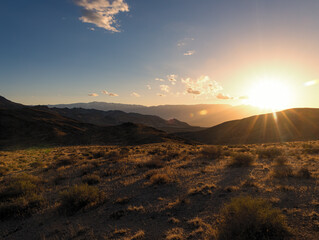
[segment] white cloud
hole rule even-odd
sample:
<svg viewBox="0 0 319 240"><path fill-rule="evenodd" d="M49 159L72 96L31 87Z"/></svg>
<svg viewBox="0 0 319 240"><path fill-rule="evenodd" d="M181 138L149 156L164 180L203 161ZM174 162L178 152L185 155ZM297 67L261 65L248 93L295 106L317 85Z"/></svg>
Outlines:
<svg viewBox="0 0 319 240"><path fill-rule="evenodd" d="M88 96L95 97L100 96L96 93L92 93L88 94Z"/></svg>
<svg viewBox="0 0 319 240"><path fill-rule="evenodd" d="M88 28L90 29L88 30L95 31L95 28L91 27L92 28Z"/></svg>
<svg viewBox="0 0 319 240"><path fill-rule="evenodd" d="M184 85L185 85L186 89L186 93L197 95L206 96L214 96L220 91L223 89L218 82L215 81L210 79L209 76L204 75L198 78L199 79L194 80L190 78L183 79L181 80Z"/></svg>
<svg viewBox="0 0 319 240"><path fill-rule="evenodd" d="M188 50L190 51L186 51L184 54L184 56L190 56L195 54L195 51L193 50Z"/></svg>
<svg viewBox="0 0 319 240"><path fill-rule="evenodd" d="M159 78L155 78L156 81L164 82L166 80Z"/></svg>
<svg viewBox="0 0 319 240"><path fill-rule="evenodd" d="M167 92L167 94L170 90L170 87L167 85L160 85L161 92L162 91Z"/></svg>
<svg viewBox="0 0 319 240"><path fill-rule="evenodd" d="M177 77L179 77L175 74L169 74L171 75L167 75L167 78L169 82L171 82L172 85L175 85L177 80Z"/></svg>
<svg viewBox="0 0 319 240"><path fill-rule="evenodd" d="M137 92L133 92L132 91L131 96L136 97L140 97L140 94L136 93Z"/></svg>
<svg viewBox="0 0 319 240"><path fill-rule="evenodd" d="M248 99L250 98L247 96L240 96L239 99L243 100Z"/></svg>
<svg viewBox="0 0 319 240"><path fill-rule="evenodd" d="M105 90L103 90L102 93L109 96L115 97L120 96L118 94L109 92Z"/></svg>
<svg viewBox="0 0 319 240"><path fill-rule="evenodd" d="M219 99L226 100L233 99L233 97L232 97L227 94L219 93L216 97Z"/></svg>
<svg viewBox="0 0 319 240"><path fill-rule="evenodd" d="M146 85L147 89L150 90L152 89L150 85Z"/></svg>
<svg viewBox="0 0 319 240"><path fill-rule="evenodd" d="M115 18L116 15L121 12L129 12L129 7L127 3L123 0L112 0L114 1L108 0L74 0L78 6L83 7L82 16L78 19L85 23L92 23L98 27L103 28L112 32L119 32L117 21Z"/></svg>

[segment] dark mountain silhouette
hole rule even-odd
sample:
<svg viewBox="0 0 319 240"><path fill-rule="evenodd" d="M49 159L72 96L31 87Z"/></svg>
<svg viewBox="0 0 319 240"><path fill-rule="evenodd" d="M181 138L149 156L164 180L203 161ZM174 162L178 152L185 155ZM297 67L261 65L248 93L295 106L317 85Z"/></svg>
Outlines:
<svg viewBox="0 0 319 240"><path fill-rule="evenodd" d="M133 112L135 113L158 116L164 119L178 119L189 124L194 126L209 127L219 124L226 121L248 117L253 115L267 113L267 111L263 111L256 107L245 105L234 106L226 104L208 104L186 105L169 105L149 106L124 104L100 102L91 102L89 103L77 103L71 104L49 105L49 107L66 108L76 108L93 109L105 111L116 110L123 111L127 113Z"/></svg>
<svg viewBox="0 0 319 240"><path fill-rule="evenodd" d="M102 127L87 123L83 123L60 115L60 114L35 107L27 107L20 104L18 108L11 102L2 97L0 100L0 148L6 148L11 146L18 147L57 145L80 145L103 144L117 144L130 145L169 141L180 141L181 139L175 136L171 136L164 132L151 127L147 127L143 125L130 123L126 123L116 126Z"/></svg>
<svg viewBox="0 0 319 240"><path fill-rule="evenodd" d="M12 102L1 96L0 97L0 109L16 109L24 107L24 105Z"/></svg>
<svg viewBox="0 0 319 240"><path fill-rule="evenodd" d="M276 142L310 140L315 140L319 139L319 109L307 108L297 108L295 109L290 109L274 113L258 115L239 120L229 121L207 129L196 132L180 133L179 136L206 144L235 144L258 143Z"/></svg>
<svg viewBox="0 0 319 240"><path fill-rule="evenodd" d="M138 124L142 124L151 127L168 132L169 133L191 131L198 131L204 128L190 126L189 124L180 121L176 119L165 120L157 116L149 115L144 115L136 113L128 113L121 111L116 110L112 111L102 111L93 109L73 108L72 109L66 108L48 108L44 106L39 106L38 109L42 109L46 111L51 111L59 114L65 117L71 118L82 122L94 124L100 126L110 126L119 125L123 123L130 122Z"/></svg>

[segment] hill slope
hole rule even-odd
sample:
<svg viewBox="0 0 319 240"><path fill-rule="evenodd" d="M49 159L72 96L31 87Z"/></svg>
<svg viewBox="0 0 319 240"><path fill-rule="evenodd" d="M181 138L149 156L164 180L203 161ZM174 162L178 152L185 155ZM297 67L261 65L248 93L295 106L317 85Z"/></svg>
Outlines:
<svg viewBox="0 0 319 240"><path fill-rule="evenodd" d="M298 109L291 109L278 112L274 114L273 113L253 116L239 120L237 120L226 122L205 130L191 133L182 133L178 135L180 136L200 142L210 144L238 144L253 143L276 142L307 140L319 139L319 109L303 108Z"/></svg>
<svg viewBox="0 0 319 240"><path fill-rule="evenodd" d="M12 108L12 103L1 99L0 118L0 147L5 148L11 146L22 147L42 145L51 145L106 144L120 144L131 145L147 143L160 142L178 139L174 136L170 136L164 132L153 128L131 123L126 123L116 126L102 127L91 124L81 122L68 118L62 116L57 113L36 108L37 107L26 107L22 105L18 108Z"/></svg>
<svg viewBox="0 0 319 240"><path fill-rule="evenodd" d="M128 113L121 111L116 110L108 111L103 111L94 109L72 108L73 109L65 108L49 108L40 106L36 108L42 109L46 111L51 111L59 114L65 117L71 118L82 122L94 124L100 126L110 126L119 125L123 123L130 122L138 124L142 124L151 127L170 133L179 132L194 131L198 131L203 129L199 127L194 127L184 122L182 122L176 119L165 120L157 116L151 115L146 115L135 113Z"/></svg>

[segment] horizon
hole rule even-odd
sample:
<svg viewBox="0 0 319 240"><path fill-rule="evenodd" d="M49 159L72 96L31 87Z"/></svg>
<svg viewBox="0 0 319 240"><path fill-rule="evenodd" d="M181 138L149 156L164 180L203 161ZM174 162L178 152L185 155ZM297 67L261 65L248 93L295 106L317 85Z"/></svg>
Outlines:
<svg viewBox="0 0 319 240"><path fill-rule="evenodd" d="M50 105L94 102L92 101L150 106L169 105L225 104L234 106L249 105L264 109L279 110L293 108L319 108L319 73L317 67L319 63L319 33L317 29L319 2L314 0L269 2L265 0L239 2L234 0L225 2L180 0L172 2L161 1L103 0L96 1L76 0L41 1L35 0L27 3L21 0L14 1L2 1L0 5L1 21L0 25L3 30L3 36L0 40L0 63L3 68L0 72L1 85L0 94L13 101L28 105Z"/></svg>

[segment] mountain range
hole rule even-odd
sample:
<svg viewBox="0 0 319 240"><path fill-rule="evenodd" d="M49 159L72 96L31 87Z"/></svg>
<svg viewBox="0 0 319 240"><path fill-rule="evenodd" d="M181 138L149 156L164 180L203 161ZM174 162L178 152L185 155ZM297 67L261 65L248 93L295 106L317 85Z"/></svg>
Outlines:
<svg viewBox="0 0 319 240"><path fill-rule="evenodd" d="M100 145L109 144L132 145L150 143L172 141L184 141L174 135L170 135L163 131L154 128L139 124L129 123L125 123L115 126L111 126L103 127L88 123L81 122L77 120L65 117L53 111L43 108L26 106L14 103L0 96L0 148L15 147L25 147L55 145Z"/></svg>
<svg viewBox="0 0 319 240"><path fill-rule="evenodd" d="M137 113L145 115L155 115L164 119L178 119L193 126L210 127L228 121L247 117L258 114L267 113L267 111L259 109L259 108L247 105L234 106L226 104L208 104L186 105L170 105L148 106L129 104L110 103L102 102L90 102L88 103L58 104L59 105L47 105L51 108L71 108L93 109L105 111L116 110L122 111L128 113Z"/></svg>

